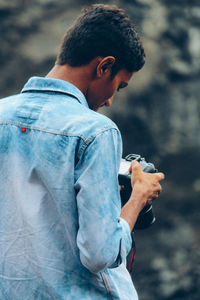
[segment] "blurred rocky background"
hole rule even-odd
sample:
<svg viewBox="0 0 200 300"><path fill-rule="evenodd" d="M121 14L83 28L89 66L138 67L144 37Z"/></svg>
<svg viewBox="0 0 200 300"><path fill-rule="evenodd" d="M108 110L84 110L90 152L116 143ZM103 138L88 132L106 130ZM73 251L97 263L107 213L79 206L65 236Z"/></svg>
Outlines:
<svg viewBox="0 0 200 300"><path fill-rule="evenodd" d="M145 66L139 73L135 75L128 87L116 95L113 107L101 111L114 120L118 125L122 133L124 144L124 156L130 153L139 153L148 160L156 164L157 168L166 173L166 179L163 185L163 192L159 200L154 203L154 210L158 221L151 228L136 232L137 251L134 267L133 278L141 300L200 300L200 211L200 104L199 99L200 91L200 0L124 0L119 1L47 0L0 0L0 96L3 97L14 93L18 93L28 78L33 75L44 76L53 65L60 41L66 29L78 15L82 6L93 3L108 3L117 4L128 12L142 38L146 53L147 61Z"/></svg>

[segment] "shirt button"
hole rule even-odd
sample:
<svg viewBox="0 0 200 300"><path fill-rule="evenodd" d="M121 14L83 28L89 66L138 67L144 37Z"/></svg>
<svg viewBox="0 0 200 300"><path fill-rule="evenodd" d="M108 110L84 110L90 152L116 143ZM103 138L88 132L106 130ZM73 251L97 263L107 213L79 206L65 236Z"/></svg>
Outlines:
<svg viewBox="0 0 200 300"><path fill-rule="evenodd" d="M26 132L26 128L22 127L24 128L21 128L21 132L24 132L22 133Z"/></svg>

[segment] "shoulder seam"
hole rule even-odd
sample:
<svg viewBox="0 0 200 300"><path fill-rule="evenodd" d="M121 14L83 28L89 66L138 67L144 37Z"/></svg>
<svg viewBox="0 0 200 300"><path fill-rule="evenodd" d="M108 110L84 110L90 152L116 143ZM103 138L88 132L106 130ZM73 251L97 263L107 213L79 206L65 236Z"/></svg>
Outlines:
<svg viewBox="0 0 200 300"><path fill-rule="evenodd" d="M119 131L119 129L117 127L113 126L110 126L103 128L98 131L88 139L86 141L85 139L85 144L83 145L79 151L78 156L79 159L82 154L91 143L97 136L106 131L113 129L117 131L118 133Z"/></svg>
<svg viewBox="0 0 200 300"><path fill-rule="evenodd" d="M114 126L108 126L99 130L93 135L88 139L86 141L87 144L89 145L92 141L97 136L102 133L111 129L114 129L118 131L120 130L116 127Z"/></svg>

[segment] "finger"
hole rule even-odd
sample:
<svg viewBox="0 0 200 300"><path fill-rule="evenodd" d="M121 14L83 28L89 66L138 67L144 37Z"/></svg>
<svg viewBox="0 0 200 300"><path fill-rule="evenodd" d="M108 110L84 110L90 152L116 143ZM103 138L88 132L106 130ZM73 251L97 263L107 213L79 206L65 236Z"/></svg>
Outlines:
<svg viewBox="0 0 200 300"><path fill-rule="evenodd" d="M142 170L142 169L139 163L135 160L134 159L131 163L130 167L129 168L129 172L133 172L134 170L134 173L137 172L135 173L140 172L141 174Z"/></svg>
<svg viewBox="0 0 200 300"><path fill-rule="evenodd" d="M154 200L156 200L158 197L158 193L154 193L152 196L152 197L149 198L147 202L148 204L152 204Z"/></svg>
<svg viewBox="0 0 200 300"><path fill-rule="evenodd" d="M160 191L157 191L158 197L162 191L162 189L158 190Z"/></svg>
<svg viewBox="0 0 200 300"><path fill-rule="evenodd" d="M162 188L160 184L159 183L159 188L153 193L153 197L151 198L155 199L158 198L161 192L162 192Z"/></svg>
<svg viewBox="0 0 200 300"><path fill-rule="evenodd" d="M162 192L162 188L160 184L160 187L158 191L158 195Z"/></svg>
<svg viewBox="0 0 200 300"><path fill-rule="evenodd" d="M155 192L159 194L158 195L162 192L162 188L160 184L158 182L158 186Z"/></svg>
<svg viewBox="0 0 200 300"><path fill-rule="evenodd" d="M153 199L154 199L158 198L159 194L159 192L154 192L153 195Z"/></svg>
<svg viewBox="0 0 200 300"><path fill-rule="evenodd" d="M155 173L155 174L157 177L159 181L164 180L165 176L164 173L160 172L159 173Z"/></svg>

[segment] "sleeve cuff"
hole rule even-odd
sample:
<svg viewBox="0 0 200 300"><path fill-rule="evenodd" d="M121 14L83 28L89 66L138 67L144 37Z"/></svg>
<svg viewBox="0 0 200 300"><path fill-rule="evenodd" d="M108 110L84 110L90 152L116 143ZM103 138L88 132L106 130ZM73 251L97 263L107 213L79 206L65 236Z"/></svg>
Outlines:
<svg viewBox="0 0 200 300"><path fill-rule="evenodd" d="M119 218L119 223L122 229L122 238L120 242L119 254L114 264L111 265L110 268L114 268L118 267L123 261L126 265L126 260L127 256L129 253L131 249L132 245L132 238L130 228L128 223L123 218Z"/></svg>
<svg viewBox="0 0 200 300"><path fill-rule="evenodd" d="M121 250L121 254L122 258L126 257L130 251L132 246L132 240L131 231L128 223L125 219L121 218L119 218L119 221L122 227L122 235Z"/></svg>

